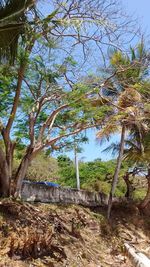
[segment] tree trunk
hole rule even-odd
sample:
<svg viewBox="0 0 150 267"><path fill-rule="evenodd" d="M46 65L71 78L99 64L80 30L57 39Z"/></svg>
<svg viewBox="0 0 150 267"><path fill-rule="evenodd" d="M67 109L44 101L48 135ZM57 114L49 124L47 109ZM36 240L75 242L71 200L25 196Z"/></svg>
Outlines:
<svg viewBox="0 0 150 267"><path fill-rule="evenodd" d="M130 181L129 176L131 174L127 173L123 176L124 182L125 180L127 191L126 189L125 197L129 200L133 199L133 195L134 189L133 183L134 182Z"/></svg>
<svg viewBox="0 0 150 267"><path fill-rule="evenodd" d="M13 157L15 145L10 141L8 141L8 144L5 144L6 152L6 159L8 167L8 171L10 179L11 181L12 176L13 162Z"/></svg>
<svg viewBox="0 0 150 267"><path fill-rule="evenodd" d="M139 206L140 210L141 209L147 208L145 207L149 204L150 200L150 167L148 170L148 173L146 177L147 179L148 185L147 192L145 197Z"/></svg>
<svg viewBox="0 0 150 267"><path fill-rule="evenodd" d="M7 197L10 195L11 191L11 183L12 173L13 157L15 145L15 143L11 142L12 141L8 138L10 137L6 135L5 131L3 131L2 134L4 142L5 148L5 153L1 147L0 150L0 187L0 195L3 197Z"/></svg>
<svg viewBox="0 0 150 267"><path fill-rule="evenodd" d="M10 192L10 181L9 170L5 155L2 149L0 147L0 196L3 197L8 197Z"/></svg>
<svg viewBox="0 0 150 267"><path fill-rule="evenodd" d="M24 179L28 168L31 161L31 156L33 149L29 147L27 150L26 154L23 158L19 166L15 176L14 181L12 192L12 193L15 198L19 197L21 193L21 189L22 185Z"/></svg>
<svg viewBox="0 0 150 267"><path fill-rule="evenodd" d="M122 127L121 137L119 153L117 161L117 163L113 179L110 193L109 198L108 204L107 217L109 220L111 211L112 205L112 201L115 191L117 185L119 172L121 167L122 160L124 149L125 137L125 133L126 129L124 124Z"/></svg>

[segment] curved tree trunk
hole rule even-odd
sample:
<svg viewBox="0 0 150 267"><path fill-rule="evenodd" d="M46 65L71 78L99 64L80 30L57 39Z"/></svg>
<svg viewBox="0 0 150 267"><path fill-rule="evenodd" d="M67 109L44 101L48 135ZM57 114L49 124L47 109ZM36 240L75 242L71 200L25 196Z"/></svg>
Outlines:
<svg viewBox="0 0 150 267"><path fill-rule="evenodd" d="M28 158L24 158L21 163L16 174L14 183L13 188L12 194L13 194L15 198L19 197L21 193L21 189L23 181L25 177L30 162Z"/></svg>
<svg viewBox="0 0 150 267"><path fill-rule="evenodd" d="M117 161L117 163L113 179L110 193L109 198L108 204L107 217L109 220L111 211L112 205L112 200L114 195L118 180L119 173L121 166L124 149L125 137L125 133L126 129L124 124L122 127L121 137L119 153Z"/></svg>
<svg viewBox="0 0 150 267"><path fill-rule="evenodd" d="M147 192L145 197L139 206L139 208L143 209L149 204L150 200L150 167L148 170L148 173L146 177L147 179L148 185Z"/></svg>
<svg viewBox="0 0 150 267"><path fill-rule="evenodd" d="M25 177L26 173L31 161L31 156L33 149L34 148L28 147L27 151L20 164L16 173L14 180L13 188L12 189L12 193L15 198L19 197L21 193L21 189L23 181Z"/></svg>

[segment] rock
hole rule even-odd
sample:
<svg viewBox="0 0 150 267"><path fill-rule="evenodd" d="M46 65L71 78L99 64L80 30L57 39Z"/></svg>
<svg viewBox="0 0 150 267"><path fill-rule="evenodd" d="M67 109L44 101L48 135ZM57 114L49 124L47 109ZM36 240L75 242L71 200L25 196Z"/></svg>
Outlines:
<svg viewBox="0 0 150 267"><path fill-rule="evenodd" d="M150 267L150 259L143 254L144 253L136 252L135 249L130 246L126 243L125 244L125 248L129 257L131 261L135 267Z"/></svg>

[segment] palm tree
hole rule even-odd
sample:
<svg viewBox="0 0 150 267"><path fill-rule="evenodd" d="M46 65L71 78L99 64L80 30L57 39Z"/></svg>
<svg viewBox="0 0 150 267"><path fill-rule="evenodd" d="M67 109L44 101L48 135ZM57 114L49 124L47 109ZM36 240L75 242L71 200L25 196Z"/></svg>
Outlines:
<svg viewBox="0 0 150 267"><path fill-rule="evenodd" d="M150 200L150 165L149 161L150 155L150 132L148 131L146 131L144 135L143 133L143 137L142 144L144 149L144 153L141 151L139 143L139 137L137 133L136 132L132 133L128 140L126 141L127 145L127 147L125 150L124 155L124 159L127 160L128 160L137 166L144 166L147 173L146 175L147 183L147 192L145 197L142 201L139 206L142 210L143 209L149 204Z"/></svg>
<svg viewBox="0 0 150 267"><path fill-rule="evenodd" d="M19 37L24 35L25 30L25 26L28 20L27 19L26 13L28 9L33 8L34 5L36 1L34 0L2 0L0 4L0 61L4 60L5 61L9 61L12 65L12 62L13 64L17 54L17 49L18 45Z"/></svg>
<svg viewBox="0 0 150 267"><path fill-rule="evenodd" d="M124 155L125 160L128 160L134 164L138 166L144 166L144 167L147 171L147 175L146 175L148 187L147 188L147 192L145 197L141 203L139 207L143 209L147 206L150 201L150 164L149 160L150 156L150 130L149 125L150 111L149 107L150 99L150 91L149 93L150 84L149 80L144 80L138 87L140 92L142 96L143 104L143 116L144 120L145 128L141 129L140 136L139 133L135 130L137 129L133 129L130 134L129 139L125 142L127 143L127 147L125 150L125 157ZM142 142L142 147L141 145Z"/></svg>
<svg viewBox="0 0 150 267"><path fill-rule="evenodd" d="M142 112L139 108L139 106L141 99L141 95L133 88L127 88L118 98L118 102L116 103L117 109L115 107L115 113L110 116L108 121L104 126L97 134L97 138L100 139L105 138L109 139L111 135L117 133L117 132L121 132L121 134L119 150L116 167L115 172L113 178L112 185L109 198L108 209L108 211L107 216L109 220L112 205L112 201L115 191L118 180L119 173L123 157L124 152L125 140L126 133L130 132L133 128L136 128L138 132L141 132L145 126L143 120Z"/></svg>
<svg viewBox="0 0 150 267"><path fill-rule="evenodd" d="M145 75L147 70L147 60L146 53L142 42L137 48L137 51L131 48L131 59L129 56L125 56L121 53L117 51L112 55L111 62L112 69L117 72L112 81L112 85L117 93L117 101L112 98L112 104L114 107L114 114L113 114L107 118L108 122L107 121L105 125L97 134L97 138L100 139L104 137L109 138L113 134L117 132L121 129L121 135L119 151L115 172L113 178L112 185L109 198L107 216L109 220L112 205L112 201L115 191L118 180L118 177L123 157L125 141L125 134L135 128L140 138L140 147L143 154L142 137L142 131L145 126L143 114L143 110L142 99L141 94L134 88L135 84L140 82ZM109 103L111 102L109 99Z"/></svg>

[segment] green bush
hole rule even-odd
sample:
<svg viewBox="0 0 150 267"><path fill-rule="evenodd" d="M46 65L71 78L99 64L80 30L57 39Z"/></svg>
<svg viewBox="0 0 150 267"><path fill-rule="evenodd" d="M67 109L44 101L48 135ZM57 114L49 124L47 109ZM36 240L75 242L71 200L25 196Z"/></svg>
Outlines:
<svg viewBox="0 0 150 267"><path fill-rule="evenodd" d="M59 169L57 160L48 156L47 156L42 153L41 152L36 158L32 160L31 164L27 172L26 178L33 181L57 181L59 178Z"/></svg>
<svg viewBox="0 0 150 267"><path fill-rule="evenodd" d="M133 196L134 200L140 200L144 199L144 198L146 194L146 188L138 188L138 189L134 191L134 195Z"/></svg>

